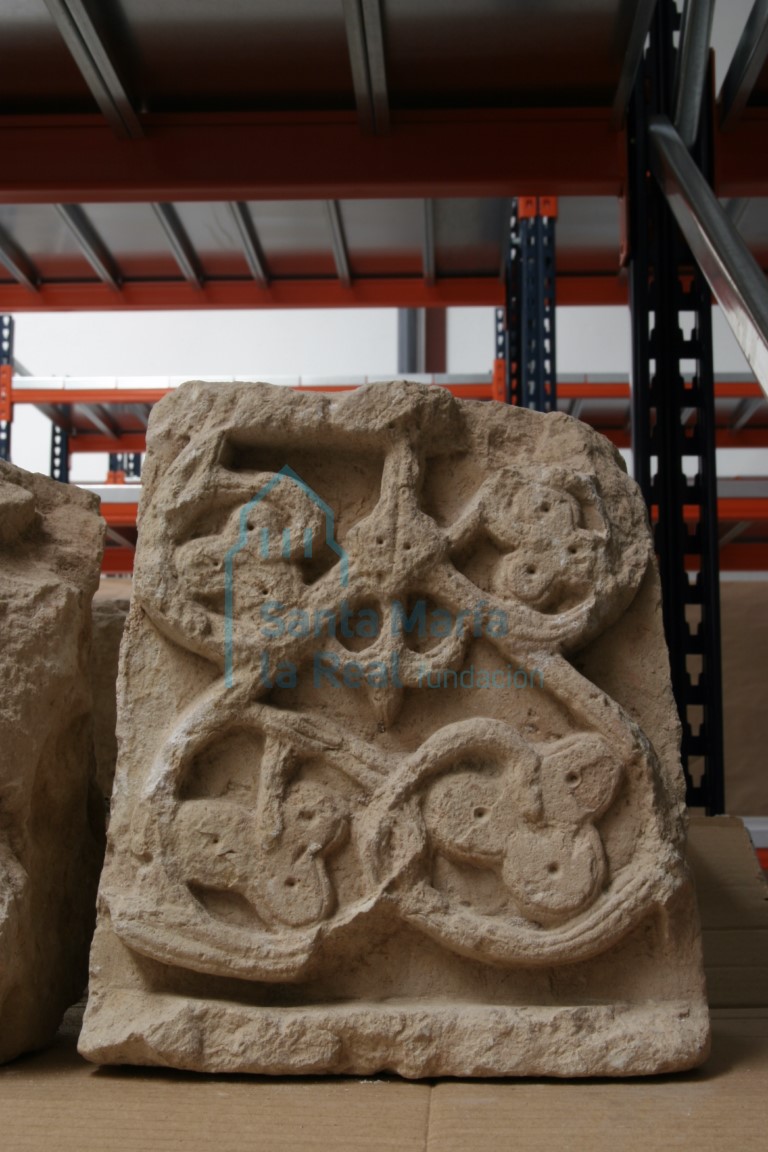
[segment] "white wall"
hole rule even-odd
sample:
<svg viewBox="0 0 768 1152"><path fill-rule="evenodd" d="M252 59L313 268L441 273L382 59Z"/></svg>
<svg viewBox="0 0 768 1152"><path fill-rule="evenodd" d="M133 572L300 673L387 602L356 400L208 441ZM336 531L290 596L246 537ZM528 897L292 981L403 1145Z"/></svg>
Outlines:
<svg viewBox="0 0 768 1152"><path fill-rule="evenodd" d="M612 374L629 377L631 366L630 316L628 307L569 307L556 310L558 372L562 374ZM450 372L481 371L485 369L492 354L494 331L492 309L482 308L451 309L448 337L448 363ZM713 310L714 366L717 374L751 374L750 369L720 310ZM718 450L718 473L722 476L768 476L768 450L733 450ZM696 470L696 461L690 460L687 471L692 475ZM622 451L628 465L631 471L631 451Z"/></svg>
<svg viewBox="0 0 768 1152"><path fill-rule="evenodd" d="M397 312L392 309L353 310L233 311L98 313L21 313L16 316L15 354L35 376L154 376L161 375L340 376L396 374L397 366ZM563 373L629 375L631 351L628 308L573 308L557 309L558 372ZM453 373L489 372L494 354L494 312L493 308L451 308L448 326L448 370ZM15 463L31 470L48 472L50 426L45 417L25 406L16 406L11 453ZM749 373L749 368L719 309L714 310L715 368L718 373ZM768 451L731 451L719 453L718 469L722 475L768 475ZM85 454L73 456L72 479L103 481L106 471L106 457Z"/></svg>
<svg viewBox="0 0 768 1152"><path fill-rule="evenodd" d="M305 310L90 313L20 313L15 316L14 356L35 376L68 376L244 375L257 379L264 376L342 376L397 373L397 311L392 309L362 310ZM23 468L48 473L51 423L28 405L15 408L12 438L12 460ZM71 479L104 481L107 464L105 455L73 455Z"/></svg>
<svg viewBox="0 0 768 1152"><path fill-rule="evenodd" d="M629 307L569 307L557 309L556 326L558 372L565 374L608 374L628 375L631 367L631 345ZM493 310L488 308L453 308L449 313L448 350L449 372L474 372L486 370L493 355L494 323ZM719 373L750 374L750 369L720 310L716 307L713 311L715 371Z"/></svg>
<svg viewBox="0 0 768 1152"><path fill-rule="evenodd" d="M395 310L329 310L200 311L180 312L20 313L15 317L15 355L35 375L276 375L318 375L395 372L397 352L397 315Z"/></svg>

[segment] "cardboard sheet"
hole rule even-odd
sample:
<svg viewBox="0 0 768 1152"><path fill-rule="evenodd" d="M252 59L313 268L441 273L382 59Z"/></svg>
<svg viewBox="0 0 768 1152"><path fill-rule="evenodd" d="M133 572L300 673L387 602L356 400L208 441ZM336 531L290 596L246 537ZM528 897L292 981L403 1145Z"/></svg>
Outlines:
<svg viewBox="0 0 768 1152"><path fill-rule="evenodd" d="M710 1007L719 1008L751 1007L768 1009L768 888L748 834L741 821L734 818L720 817L711 819L693 818L689 829L688 856L694 872L701 918L704 957Z"/></svg>
<svg viewBox="0 0 768 1152"><path fill-rule="evenodd" d="M745 582L722 580L721 585L721 619L726 811L737 816L768 816L768 711L765 707L765 686L768 681L768 581L749 581Z"/></svg>
<svg viewBox="0 0 768 1152"><path fill-rule="evenodd" d="M282 1079L202 1076L150 1069L97 1069L79 1058L75 1049L77 1013L71 1013L52 1050L20 1059L0 1070L0 1149L4 1152L314 1152L530 1152L670 1152L674 1150L764 1152L768 1144L768 999L765 995L768 952L763 946L768 926L768 893L743 826L736 819L693 820L689 844L701 905L711 1002L729 1005L713 1010L713 1052L705 1067L685 1075L618 1081L452 1081L409 1083L395 1077Z"/></svg>
<svg viewBox="0 0 768 1152"><path fill-rule="evenodd" d="M768 1012L716 1016L713 1054L705 1068L682 1076L623 1081L550 1081L409 1083L386 1077L360 1081L349 1079L279 1079L200 1076L152 1070L97 1070L77 1058L72 1037L61 1037L51 1052L19 1060L0 1072L0 1146L8 1152L177 1152L320 1152L515 1152L519 1150L587 1152L621 1148L622 1152L669 1152L673 1150L764 1152L768 1127Z"/></svg>

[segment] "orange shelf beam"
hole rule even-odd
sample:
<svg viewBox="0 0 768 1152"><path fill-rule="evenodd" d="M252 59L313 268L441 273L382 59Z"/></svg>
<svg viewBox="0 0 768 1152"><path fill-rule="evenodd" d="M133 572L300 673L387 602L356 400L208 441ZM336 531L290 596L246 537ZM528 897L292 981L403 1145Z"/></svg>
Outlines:
<svg viewBox="0 0 768 1152"><path fill-rule="evenodd" d="M497 197L533 195L619 196L625 183L626 139L612 127L607 109L587 108L392 111L392 130L386 137L361 134L356 113L347 111L179 114L156 113L143 116L146 135L125 145L100 115L4 116L0 122L0 153L4 159L0 202L11 204L50 203L112 203L160 201L299 200L423 197Z"/></svg>
<svg viewBox="0 0 768 1152"><path fill-rule="evenodd" d="M74 405L101 404L132 405L157 403L169 389L52 389L14 389L11 393L11 402L63 407ZM70 438L70 452L143 452L146 446L145 432L140 431L122 433L121 437L109 437L98 433L82 432ZM558 396L564 400L620 400L630 403L631 389L627 381L593 383L586 380L558 382ZM715 429L717 448L755 448L768 447L768 425L734 430L726 426ZM722 380L715 384L716 399L761 399L765 395L760 385L754 381ZM441 385L458 398L488 401L495 398L494 385L491 381L486 385L454 383ZM631 448L631 436L627 427L593 425L619 448ZM354 390L355 384L293 386L294 390L305 392L345 392Z"/></svg>
<svg viewBox="0 0 768 1152"><path fill-rule="evenodd" d="M720 549L719 556L721 570L756 571L768 571L768 542L746 542L729 544ZM721 525L746 521L752 523L760 521L768 522L768 498L736 498L718 499L718 518ZM110 526L116 528L136 527L138 503L114 503L104 502L101 506L101 513ZM105 549L102 571L108 573L131 572L133 567L133 549L114 546ZM695 525L697 518L697 509L693 506L686 506L683 512L686 524ZM691 571L696 568L695 557L689 557L687 566ZM657 512L654 508L653 520L657 520Z"/></svg>
<svg viewBox="0 0 768 1152"><path fill-rule="evenodd" d="M0 310L7 312L85 310L160 310L381 307L445 308L455 306L501 306L504 301L504 290L498 276L443 278L431 284L419 277L381 277L356 278L347 287L334 278L274 281L266 288L251 280L206 281L200 289L183 281L164 282L138 281L125 283L118 291L99 283L43 283L35 293L13 283L0 283ZM565 273L557 279L557 303L561 306L625 306L628 302L627 280L618 274L573 275Z"/></svg>
<svg viewBox="0 0 768 1152"><path fill-rule="evenodd" d="M100 512L109 526L116 528L125 527L136 527L138 507L138 502L124 503L116 503L102 502Z"/></svg>
<svg viewBox="0 0 768 1152"><path fill-rule="evenodd" d="M61 406L90 403L130 405L144 403L152 404L160 400L170 389L111 388L105 389L36 389L14 388L12 392L12 403L48 404ZM593 382L585 379L558 382L558 397L565 399L630 399L631 389L627 380ZM715 396L721 398L765 398L765 393L756 381L720 380L715 383ZM479 399L491 399L491 381L487 385L457 383L441 385L456 395ZM310 392L340 392L354 390L358 385L348 384L302 385L293 386L294 390Z"/></svg>
<svg viewBox="0 0 768 1152"><path fill-rule="evenodd" d="M115 575L132 573L134 561L134 552L133 548L112 546L105 549L102 560L101 573Z"/></svg>

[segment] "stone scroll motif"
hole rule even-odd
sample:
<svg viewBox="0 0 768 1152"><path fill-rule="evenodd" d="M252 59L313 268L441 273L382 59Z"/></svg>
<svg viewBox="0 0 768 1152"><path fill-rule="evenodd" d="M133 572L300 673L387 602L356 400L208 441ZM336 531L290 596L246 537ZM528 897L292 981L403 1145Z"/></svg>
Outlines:
<svg viewBox="0 0 768 1152"><path fill-rule="evenodd" d="M666 672L638 709L631 686L662 652L649 533L642 500L606 441L567 418L457 402L441 389L395 384L369 387L343 400L295 395L267 386L186 386L153 418L132 610L120 686L122 741L111 830L113 853L102 882L102 922L94 953L95 995L82 1042L86 1056L245 1070L278 1070L288 1065L274 1038L261 1055L187 1058L169 1036L118 1038L120 997L179 994L256 1002L245 1028L264 1028L285 1002L307 1004L307 1020L329 1001L377 1002L388 980L390 1000L447 999L466 1024L469 1008L454 988L473 983L518 1016L572 1001L552 996L553 972L584 971L618 947L632 950L645 925L688 890L681 854L681 785ZM420 1063L382 1020L375 1054L358 1055L360 1029L339 1019L324 1024L347 1054L320 1059L320 1070L472 1070L479 1039L472 1027L461 1058L437 1035ZM641 607L638 669L606 670L590 676L589 659ZM706 1045L706 1024L700 1020L672 1056L631 1056L626 1071L691 1064ZM558 1070L558 1057L516 1063L502 1045L486 1071ZM670 731L643 725L661 699ZM117 989L122 956L131 956L133 978ZM376 951L388 956L387 976L372 980Z"/></svg>

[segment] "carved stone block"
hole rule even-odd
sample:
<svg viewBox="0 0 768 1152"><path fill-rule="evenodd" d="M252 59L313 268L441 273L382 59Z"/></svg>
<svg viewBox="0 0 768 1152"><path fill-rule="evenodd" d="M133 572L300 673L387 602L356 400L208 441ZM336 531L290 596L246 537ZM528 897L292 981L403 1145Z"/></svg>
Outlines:
<svg viewBox="0 0 768 1152"><path fill-rule="evenodd" d="M103 532L96 496L0 462L0 833L0 1062L47 1043L52 1037L66 1008L80 997L86 983L88 950L94 923L96 889L103 848L103 818L94 787L89 673L91 597L98 584Z"/></svg>
<svg viewBox="0 0 768 1152"><path fill-rule="evenodd" d="M92 635L91 680L93 703L94 746L96 761L96 781L102 796L108 801L111 795L117 756L116 721L116 687L120 645L129 605L128 599L104 597L94 600L92 611Z"/></svg>
<svg viewBox="0 0 768 1152"><path fill-rule="evenodd" d="M93 1061L161 1064L206 1071L365 1074L388 1068L407 1076L647 1074L691 1067L707 1054L708 1028L695 904L684 859L684 811L678 723L670 688L650 534L642 498L610 443L578 421L496 405L455 401L445 390L401 383L369 386L341 400L260 385L190 384L161 401L151 419L134 587L118 689L120 754L81 1052Z"/></svg>

